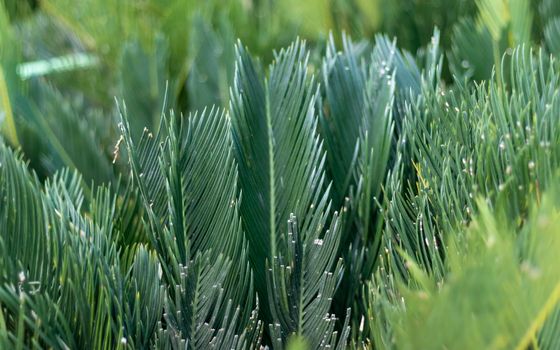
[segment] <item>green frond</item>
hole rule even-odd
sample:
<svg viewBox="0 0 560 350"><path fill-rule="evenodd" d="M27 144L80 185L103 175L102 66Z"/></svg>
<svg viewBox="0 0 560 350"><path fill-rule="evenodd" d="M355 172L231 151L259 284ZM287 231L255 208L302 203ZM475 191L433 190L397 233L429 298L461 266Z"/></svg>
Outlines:
<svg viewBox="0 0 560 350"><path fill-rule="evenodd" d="M506 28L512 17L509 6L509 0L477 0L476 2L479 12L478 21L487 28L491 36L494 41L499 41L502 36L502 33Z"/></svg>
<svg viewBox="0 0 560 350"><path fill-rule="evenodd" d="M530 0L509 0L509 4L511 19L510 28L512 35L511 41L513 47L525 44L529 44L531 40L533 21L533 14Z"/></svg>
<svg viewBox="0 0 560 350"><path fill-rule="evenodd" d="M451 47L451 52L449 53L450 67L453 74L459 79L472 79L479 81L486 79L491 76L494 60L492 53L493 47L491 35L487 28L478 24L472 18L465 18L458 22L453 29L453 41ZM479 48L479 50L472 50L473 46Z"/></svg>
<svg viewBox="0 0 560 350"><path fill-rule="evenodd" d="M326 278L325 294L321 294L317 286L298 280L304 276L332 274L333 265L340 236L338 219L327 220L330 215L330 190L325 184L325 157L320 137L317 133L317 119L315 109L317 91L314 82L307 75L307 55L304 43L298 42L277 53L267 79L263 79L246 51L241 45L237 45L238 57L234 86L231 99L233 134L243 196L241 210L250 247L250 257L254 272L256 285L267 322L271 322L271 336L284 342L292 332L308 337L318 346L328 327L329 319L324 319L324 314L319 315L318 310L329 310L336 283L336 275ZM307 265L312 257L311 253L303 253L307 249L315 249L321 264ZM335 250L329 251L314 247L322 239ZM323 236L323 228L330 220L332 228ZM308 322L321 327L316 329L303 325ZM285 223L289 219L288 232L284 231ZM276 300L275 293L281 293L282 299ZM309 304L315 297L317 305ZM268 273L265 266L273 270ZM297 224L294 217L300 218Z"/></svg>
<svg viewBox="0 0 560 350"><path fill-rule="evenodd" d="M37 178L29 174L24 163L21 158L21 154L15 154L4 143L0 147L0 187L2 203L1 207L2 247L5 254L9 254L14 259L4 261L3 279L16 280L18 273L22 271L28 275L30 279L47 281L53 278L52 270L49 266L49 256L43 253L52 250L48 234L48 228L46 224L46 216L43 206L43 198Z"/></svg>
<svg viewBox="0 0 560 350"><path fill-rule="evenodd" d="M161 285L160 276L161 269L157 261L157 257L153 252L149 252L145 247L140 246L136 252L132 265L126 276L123 295L123 311L124 315L123 320L125 333L121 339L126 339L126 343L129 347L136 348L148 348L153 342L153 337L156 332L164 308L165 292L164 287Z"/></svg>
<svg viewBox="0 0 560 350"><path fill-rule="evenodd" d="M119 79L120 95L126 102L129 113L135 117L129 120L133 136L139 138L143 129L157 126L162 112L174 105L174 97L175 83L168 75L168 43L163 35L156 35L150 47L146 48L137 40L126 44L123 48L119 64Z"/></svg>
<svg viewBox="0 0 560 350"><path fill-rule="evenodd" d="M171 293L167 296L165 304L165 329L159 328L157 346L177 349L184 348L191 348L195 349L208 347L222 329L218 329L219 323L218 314L222 306L224 294L223 286L232 263L220 255L217 260L211 262L212 255L207 253L197 256L196 260L190 262L185 266L179 265L180 279L176 286L171 286ZM229 314L231 307L231 300L227 306L226 314ZM236 327L235 322L228 325L233 331ZM230 343L228 348L232 348Z"/></svg>
<svg viewBox="0 0 560 350"><path fill-rule="evenodd" d="M2 130L11 144L15 146L19 146L19 142L14 113L13 109L14 91L18 86L15 74L15 66L19 57L19 46L16 38L10 25L10 21L4 4L0 4L0 107L4 116L0 119Z"/></svg>
<svg viewBox="0 0 560 350"><path fill-rule="evenodd" d="M308 227L300 227L295 216L291 216L288 222L288 230L287 237L283 237L280 247L281 253L268 264L269 272L267 276L268 298L274 323L270 325L270 333L274 347L282 348L291 335L303 336L311 348L323 349L328 348L345 348L349 330L346 322L340 339L334 331L336 317L329 314L330 305L338 283L342 276L342 270L341 259L336 263L336 258L342 221L338 219L336 212L330 226L323 237L319 238L328 216L319 209L307 215L313 217L313 223ZM306 241L305 236L310 237L313 241Z"/></svg>
<svg viewBox="0 0 560 350"><path fill-rule="evenodd" d="M135 319L130 311L142 307L145 315L158 315L157 290L160 284L157 269L152 261L152 281L148 277L148 269L141 272L148 293L135 295L134 299L126 300L122 293L125 278L120 269L119 256L114 243L111 225L113 200L109 193L102 186L95 196L98 210L92 212L92 217L84 217L81 212L84 208L83 184L80 175L66 171L61 172L46 184L43 190L35 177L29 174L24 163L3 145L0 171L1 197L5 202L2 206L2 228L1 247L4 255L14 257L1 264L2 289L0 297L6 327L11 330L9 334L23 334L15 338L8 337L7 341L16 346L29 346L114 348L133 331L138 334L145 334L144 342L148 344L154 331L158 317Z"/></svg>
<svg viewBox="0 0 560 350"><path fill-rule="evenodd" d="M433 89L441 82L441 78L443 62L443 58L440 47L440 35L439 30L435 28L429 44L426 47L419 51L417 57L406 51L397 49L395 41L391 42L386 36L377 35L371 61L373 67L377 66L380 71L386 74L390 73L394 74L394 98L393 117L397 134L400 134L401 124L408 107L416 102L425 88Z"/></svg>
<svg viewBox="0 0 560 350"><path fill-rule="evenodd" d="M407 99L411 93L414 97L421 92L422 84L422 73L411 53L403 50L399 50L396 46L396 41L390 41L388 37L381 35L377 35L375 42L374 51L372 55L372 61L377 62L381 65L380 69L384 69L387 74L394 70L396 85L400 99ZM404 104L401 101L400 105Z"/></svg>
<svg viewBox="0 0 560 350"><path fill-rule="evenodd" d="M0 247L3 257L11 256L11 259L2 259L0 265L2 285L0 292L0 305L2 305L2 320L4 330L1 341L6 346L21 347L32 339L39 344L43 342L59 348L64 344L73 343L64 337L71 334L59 308L48 294L36 295L34 291L49 289L57 278L57 274L51 263L55 246L50 238L49 230L45 224L47 219L44 210L44 197L40 190L40 186L36 178L28 173L25 163L21 159L21 155L12 153L3 143L0 147L0 197L2 201L0 208L0 230L2 234L0 238ZM33 337L24 337L25 333L33 334ZM58 339L53 338L54 333L58 335ZM31 311L37 315L34 319Z"/></svg>
<svg viewBox="0 0 560 350"><path fill-rule="evenodd" d="M489 80L492 76L492 70L494 66L498 82L502 80L501 74L502 64L501 57L506 49L522 45L527 45L531 43L533 27L533 14L531 2L527 0L477 0L478 14L477 18L465 18L455 24L453 30L453 39L450 56L452 73L458 78L464 79ZM472 49L477 46L477 50Z"/></svg>
<svg viewBox="0 0 560 350"><path fill-rule="evenodd" d="M552 18L560 15L560 4L557 2L553 0L543 0L539 2L538 6L538 10L539 14L543 19L543 21L547 22L546 21L551 19Z"/></svg>
<svg viewBox="0 0 560 350"><path fill-rule="evenodd" d="M520 47L514 51L510 65L511 69L507 78L511 83L504 92L501 83L494 81L474 89L460 88L458 93L441 89L424 92L422 101L408 110L404 125L406 144L398 147L399 159L410 159L415 170L414 182L404 182L402 173L406 164L399 161L390 176L387 184L386 221L384 244L386 251L385 269L387 274L401 276L412 286L420 287L425 285L420 279L429 278L435 286L446 282L450 274L448 270L450 242L454 240L455 234L471 221L474 214L480 210L480 204L473 199L482 195L486 203L494 209L494 215L500 223L497 227L502 230L516 231L525 224L531 202L541 203L543 191L553 182L552 177L560 164L557 158L558 135L556 122L553 115L558 99L555 92L558 87L558 63L553 59ZM420 277L415 273L419 269L430 277ZM462 240L457 245L470 246Z"/></svg>
<svg viewBox="0 0 560 350"><path fill-rule="evenodd" d="M387 43L381 38L374 48L367 67L364 63L364 54L359 52L354 44L344 37L344 52L337 52L331 39L323 65L325 98L321 115L322 133L325 137L328 163L330 172L333 179L335 203L343 204L350 209L353 220L348 220L346 226L342 230L342 243L346 272L338 295L342 295L344 299L337 301L337 312L344 311L344 306L353 308L355 319L359 320L361 312L355 312L365 307L361 301L359 282L369 278L376 263L381 239L380 225L382 217L377 212L377 206L381 193L381 188L386 176L393 140L393 106L395 102L395 74L393 63L394 52L385 58L382 46Z"/></svg>
<svg viewBox="0 0 560 350"><path fill-rule="evenodd" d="M555 54L558 57L560 54L560 17L554 17L548 21L544 30L544 34L547 46L551 53Z"/></svg>
<svg viewBox="0 0 560 350"><path fill-rule="evenodd" d="M396 348L421 348L432 349L459 345L465 348L504 348L526 349L538 342L538 331L553 312L560 297L560 276L554 263L558 245L558 211L557 190L552 188L544 197L541 208L534 209L519 235L514 234L498 222L484 203L480 203L480 213L467 232L458 234L462 242L449 241L447 269L450 277L435 291L420 288L400 289L407 309L393 314L396 331ZM458 317L447 317L452 312Z"/></svg>
<svg viewBox="0 0 560 350"><path fill-rule="evenodd" d="M129 132L128 119L123 119L122 128L134 179L138 185L149 227L149 238L152 245L157 251L166 281L172 286L181 284L182 266L186 266L203 255L208 257L203 261L213 261L221 256L228 261L236 261L221 283L224 293L212 311L223 317L234 308L240 308L237 316L240 320L239 331L243 330L243 325L249 320L254 301L252 274L248 261L248 247L243 234L238 206L237 169L233 153L229 119L225 113L215 109L177 120L173 113L161 123L160 131L155 136L146 129L137 146ZM175 299L185 297L173 294L178 290L172 289L169 294ZM188 340L190 336L183 331L181 339ZM234 306L228 307L228 302Z"/></svg>
<svg viewBox="0 0 560 350"><path fill-rule="evenodd" d="M235 56L234 37L233 35L234 31L230 23L226 22L222 24L217 28L213 29L210 25L200 18L196 18L193 23L194 27L191 40L192 51L196 52L187 82L189 98L188 102L190 110L201 110L209 106L227 106L229 99L229 88L233 79Z"/></svg>
<svg viewBox="0 0 560 350"><path fill-rule="evenodd" d="M349 195L350 186L356 186L354 176L359 150L359 140L364 121L367 117L365 112L366 106L370 102L365 95L366 74L365 69L360 63L363 58L356 54L356 47L347 36L343 37L344 53L337 52L332 36L329 42L322 69L324 95L323 107L320 111L321 132L324 138L327 152L327 161L329 172L333 180L333 196L336 204L342 205L344 197Z"/></svg>

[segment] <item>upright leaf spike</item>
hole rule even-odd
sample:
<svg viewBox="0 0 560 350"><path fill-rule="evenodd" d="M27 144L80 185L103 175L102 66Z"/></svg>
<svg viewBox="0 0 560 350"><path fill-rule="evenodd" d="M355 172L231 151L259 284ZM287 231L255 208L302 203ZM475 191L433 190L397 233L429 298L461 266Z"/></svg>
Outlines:
<svg viewBox="0 0 560 350"><path fill-rule="evenodd" d="M270 324L270 335L277 344L284 344L291 333L307 336L315 347L335 344L332 334L334 322L324 317L330 306L340 271L340 263L335 269L334 262L340 236L340 223L336 216L330 220L330 186L326 186L324 173L325 157L321 139L317 132L317 120L315 108L317 92L313 79L307 76L308 55L304 43L298 41L276 54L267 79L262 78L245 49L239 43L235 78L231 99L232 122L236 155L239 165L241 187L244 195L241 210L250 247L250 255L260 300L264 302L265 320ZM303 276L314 276L315 283L308 284ZM323 231L330 221L331 230ZM283 230L288 221L288 232ZM319 247L324 243L329 249Z"/></svg>

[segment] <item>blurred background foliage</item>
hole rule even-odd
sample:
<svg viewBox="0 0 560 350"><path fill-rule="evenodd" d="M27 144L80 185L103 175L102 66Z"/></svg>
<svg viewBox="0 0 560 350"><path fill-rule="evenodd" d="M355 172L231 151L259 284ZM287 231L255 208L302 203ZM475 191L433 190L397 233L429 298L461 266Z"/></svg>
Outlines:
<svg viewBox="0 0 560 350"><path fill-rule="evenodd" d="M370 35L380 28L379 3L364 1L277 1L227 0L223 1L169 0L86 0L77 2L66 0L46 0L36 1L4 0L0 15L0 46L2 70L0 89L3 93L4 129L7 138L12 145L21 147L32 166L42 178L63 166L79 169L88 180L105 181L115 179L110 166L112 148L116 141L115 98L127 100L132 116L131 129L137 137L144 128L157 126L162 108L173 108L177 111L190 112L212 104L226 106L234 69L234 45L239 38L266 65L273 60L273 49L287 45L298 35L313 43L323 43L329 31ZM83 149L77 145L86 142L92 151L92 155L72 154L72 149ZM94 130L82 128L81 133L69 135L69 130L80 130L79 124L101 126ZM101 166L93 172L88 165L91 161ZM64 128L59 119L66 120L68 125Z"/></svg>
<svg viewBox="0 0 560 350"><path fill-rule="evenodd" d="M332 31L336 43L340 45L343 33L368 42L380 31L397 40L400 47L414 54L430 41L434 26L440 29L440 46L450 61L442 66L443 81L452 82L453 78L481 80L490 78L493 64L500 67L501 55L506 49L521 44L545 43L551 52L560 52L560 5L554 0L529 1L521 0L313 0L307 1L285 0L124 0L120 1L106 0L2 0L0 49L4 74L0 83L6 122L2 123L8 139L13 145L20 146L41 177L62 166L77 168L90 180L108 181L115 178L109 163L117 134L114 127L109 127L116 117L114 98L126 100L130 107L132 133L138 136L144 128L157 126L162 108L171 108L184 113L212 105L226 106L234 72L234 46L238 38L259 60L264 68L273 60L273 50L288 45L296 35L306 40L311 51L310 67L320 68L320 55L324 53L328 36ZM98 145L91 155L74 155L70 149L84 142ZM59 139L68 131L90 123L100 127L82 131L80 135ZM81 167L91 161L102 164L94 173ZM67 126L51 120L53 115L66 115Z"/></svg>

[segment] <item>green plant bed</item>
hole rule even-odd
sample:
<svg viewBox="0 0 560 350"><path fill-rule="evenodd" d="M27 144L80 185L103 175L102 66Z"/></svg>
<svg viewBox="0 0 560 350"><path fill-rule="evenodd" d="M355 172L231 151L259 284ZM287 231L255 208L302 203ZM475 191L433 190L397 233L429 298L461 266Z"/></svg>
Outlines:
<svg viewBox="0 0 560 350"><path fill-rule="evenodd" d="M438 28L416 54L397 48L397 41L379 34L372 40L353 41L347 34L333 35L326 41L298 39L261 57L250 53L275 44L235 41L210 7L189 18L189 43L201 50L185 61L166 23L174 14L137 8L140 28L147 15L161 27L157 35L126 37L103 52L95 48L112 32L109 26L92 34L90 44L78 28L63 35L58 45L42 40L35 26L61 33L45 13L27 14L30 22L11 24L4 10L0 16L0 106L2 129L0 152L0 349L257 349L266 346L276 349L552 349L560 347L560 276L557 253L560 249L560 64L556 57L554 3L543 1L538 10L527 2L480 0L475 18L463 19L441 38ZM45 53L49 48L19 42L21 36L70 48L68 55L27 63L30 48ZM39 3L43 11L65 15L54 0ZM475 42L488 51L464 51ZM541 29L544 48L535 41ZM522 21L522 11L532 15Z"/></svg>

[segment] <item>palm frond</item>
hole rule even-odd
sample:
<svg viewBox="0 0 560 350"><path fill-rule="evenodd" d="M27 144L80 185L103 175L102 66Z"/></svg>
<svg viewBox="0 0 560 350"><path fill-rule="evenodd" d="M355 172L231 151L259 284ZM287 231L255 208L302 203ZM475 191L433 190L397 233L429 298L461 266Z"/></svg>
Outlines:
<svg viewBox="0 0 560 350"><path fill-rule="evenodd" d="M343 52L337 52L332 39L323 65L325 99L321 115L322 132L325 136L329 169L332 176L335 189L335 202L349 207L354 220L349 220L343 231L342 249L345 262L346 272L338 295L345 299L337 302L341 307L337 308L338 313L346 307L353 307L355 319L360 320L362 306L359 284L370 276L377 259L382 234L379 229L381 215L376 214L377 205L388 166L393 139L393 110L395 90L395 81L393 63L394 53L388 57L383 57L381 49L376 45L368 62L370 68L366 68L364 57L360 57L354 45L345 36ZM377 45L386 44L381 38Z"/></svg>
<svg viewBox="0 0 560 350"><path fill-rule="evenodd" d="M158 264L156 255L141 246L137 251L130 269L127 273L123 294L123 311L124 315L123 320L125 332L121 339L121 343L125 342L129 347L136 348L148 348L153 343L153 339L160 321L164 305L165 292L160 280L160 267Z"/></svg>
<svg viewBox="0 0 560 350"><path fill-rule="evenodd" d="M112 222L114 211L114 196L106 187L98 187L93 197L84 197L82 178L74 172L63 171L48 181L43 190L34 176L29 174L23 162L3 145L1 179L2 197L6 202L2 207L2 250L14 257L2 265L2 281L1 304L6 325L11 330L9 334L26 334L24 338L8 338L9 343L25 346L80 347L113 348L130 338L133 343L150 344L163 303L156 262L140 250L132 265L132 271L142 264L142 276L138 275L140 271L130 272L129 287L125 287L125 272L121 271L118 252L114 240ZM82 215L86 202L92 202L93 209L88 217ZM124 289L129 293L125 298Z"/></svg>
<svg viewBox="0 0 560 350"><path fill-rule="evenodd" d="M532 7L529 0L477 0L478 17L462 19L453 28L453 42L451 46L452 73L464 79L474 78L478 80L491 79L492 69L494 65L497 79L501 80L502 53L508 48L530 44L532 36L533 18ZM473 47L479 47L479 50L472 50Z"/></svg>
<svg viewBox="0 0 560 350"><path fill-rule="evenodd" d="M18 44L12 28L10 27L10 23L6 9L3 5L0 8L0 98L0 105L3 111L5 120L2 124L3 133L5 132L9 142L15 146L19 146L19 141L16 126L15 118L12 105L15 98L15 91L19 88L15 71L15 67L17 63L20 48Z"/></svg>
<svg viewBox="0 0 560 350"><path fill-rule="evenodd" d="M341 259L336 264L336 258L341 228L336 226L343 224L337 220L336 215L323 238L319 238L328 215L319 210L311 214L315 222L309 227L303 227L307 232L299 232L300 228L296 218L292 215L289 220L287 237L283 237L285 241L281 242L279 255L268 264L269 272L267 276L268 298L274 323L269 326L273 346L279 348L283 347L291 336L296 335L304 337L310 347L320 349L334 348L341 349L345 347L349 333L348 321L350 316L348 308L345 322L340 337L335 330L336 316L329 314L332 298L336 290L337 285L342 276L342 270ZM312 241L304 241L307 235ZM334 265L334 271L330 272Z"/></svg>
<svg viewBox="0 0 560 350"><path fill-rule="evenodd" d="M4 279L16 280L18 273L22 271L28 275L30 279L47 281L54 277L48 263L50 257L43 253L50 250L49 245L48 229L45 224L46 219L43 207L43 198L37 178L28 173L25 164L21 158L21 154L15 154L3 143L0 147L0 165L1 195L2 205L0 206L2 231L2 248L14 258L5 262Z"/></svg>
<svg viewBox="0 0 560 350"><path fill-rule="evenodd" d="M174 80L169 81L168 70L168 44L163 36L159 35L155 37L149 49L145 49L139 41L134 41L126 44L123 48L119 66L119 79L120 95L126 101L129 113L135 117L130 119L132 133L135 138L139 137L145 127L152 128L158 125L161 112L174 105Z"/></svg>
<svg viewBox="0 0 560 350"><path fill-rule="evenodd" d="M400 292L406 306L406 312L402 309L392 315L396 331L396 347L401 348L410 348L419 346L423 348L438 348L460 344L470 348L483 348L490 347L524 349L531 346L546 346L539 343L538 331L553 312L560 298L560 276L553 262L558 248L558 209L557 192L555 188L544 195L541 208L534 210L518 235L514 234L492 216L489 208L481 201L479 215L467 232L458 235L461 243L453 239L449 243L447 266L450 277L444 284L433 290L422 288L402 288ZM460 317L447 317L451 313L458 314Z"/></svg>
<svg viewBox="0 0 560 350"><path fill-rule="evenodd" d="M196 52L187 82L189 98L189 106L190 110L201 110L208 106L227 106L229 94L229 86L231 86L234 71L235 53L233 30L230 23L226 21L214 30L210 25L200 18L196 18L193 23L194 28L191 40L192 51Z"/></svg>
<svg viewBox="0 0 560 350"><path fill-rule="evenodd" d="M224 286L231 267L231 262L221 255L216 259L210 252L199 255L186 266L180 266L181 275L180 281L174 288L174 292L166 297L165 310L166 327L159 330L156 342L157 348L182 349L186 348L199 349L213 348L243 349L256 347L254 335L261 333L257 321L247 322L247 327L239 334L237 329L246 327L244 320L240 319L242 312L239 307L235 307L231 300L224 302Z"/></svg>
<svg viewBox="0 0 560 350"><path fill-rule="evenodd" d="M551 182L554 174L560 163L557 158L557 124L552 114L558 102L555 91L558 87L558 63L553 59L521 47L513 52L508 86L496 81L473 90L467 88L454 92L437 89L425 92L422 101L408 111L404 129L407 145L399 147L400 159L411 159L416 173L412 183L403 182L403 164L398 164L388 181L385 242L387 254L385 268L388 274L403 276L412 285L424 285L422 281L429 279L434 286L447 280L447 263L450 240L470 222L481 204L473 200L481 195L495 209L497 218L509 218L509 224L500 223L506 230L517 231L527 219L529 203L542 201L542 192Z"/></svg>
<svg viewBox="0 0 560 350"><path fill-rule="evenodd" d="M547 46L551 53L555 54L556 56L560 55L560 40L558 39L560 36L560 17L554 17L548 21L544 30L544 34Z"/></svg>
<svg viewBox="0 0 560 350"><path fill-rule="evenodd" d="M330 211L330 189L325 184L324 164L325 158L320 137L317 133L317 120L315 109L317 90L312 80L307 77L307 58L304 44L298 42L276 54L275 63L271 65L268 79L264 80L257 70L249 55L241 45L237 46L238 58L231 105L233 131L237 159L239 163L241 187L244 195L241 208L251 252L250 256L255 275L256 287L263 304L266 320L272 323L271 332L273 338L279 338L283 345L290 334L295 333L314 339L316 347L325 335L329 321L318 310L329 310L336 283L336 273L332 275L338 242L340 238L338 218L333 218L328 233L323 233ZM304 276L325 276L325 294L320 293L321 287L298 280ZM322 239L335 250L329 250L317 247ZM285 221L289 221L287 234L283 229ZM283 298L278 300L273 296L280 292ZM318 330L307 326L310 325L322 325ZM313 259L319 259L320 263L309 265ZM267 264L272 271L266 271Z"/></svg>
<svg viewBox="0 0 560 350"><path fill-rule="evenodd" d="M250 319L254 301L252 274L248 261L248 247L243 235L238 206L237 167L234 159L228 118L225 113L216 109L177 120L173 114L162 122L159 133L154 136L146 128L137 146L129 132L128 119L123 119L122 128L134 179L138 185L147 216L150 242L157 252L163 269L163 275L169 285L173 286L182 284L182 268L194 264L206 274L214 270L205 270L211 267L204 265L219 258L225 261L236 261L220 283L224 291L211 310L222 317L239 307L239 332L243 331L243 325ZM203 334L195 332L185 333L183 329L180 339L187 340ZM169 294L175 302L188 296L174 294L180 290L172 289ZM223 267L216 267L216 271L222 273ZM252 331L260 331L256 325ZM211 298L210 294L203 297Z"/></svg>
<svg viewBox="0 0 560 350"><path fill-rule="evenodd" d="M486 79L491 76L494 59L492 54L493 50L492 37L487 28L478 24L472 18L465 18L458 22L453 29L453 41L449 55L450 64L450 68L453 74L459 79L472 79L479 81ZM478 50L472 50L473 47L481 48Z"/></svg>

